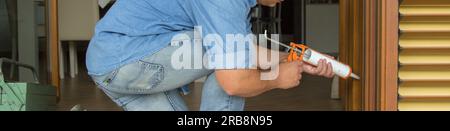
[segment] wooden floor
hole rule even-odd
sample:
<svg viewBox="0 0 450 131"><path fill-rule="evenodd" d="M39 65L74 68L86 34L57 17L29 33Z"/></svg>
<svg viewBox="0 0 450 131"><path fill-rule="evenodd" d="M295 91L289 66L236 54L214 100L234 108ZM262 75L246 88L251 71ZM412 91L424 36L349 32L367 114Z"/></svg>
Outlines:
<svg viewBox="0 0 450 131"><path fill-rule="evenodd" d="M330 97L331 90L330 86L331 84L331 80L317 77L310 76L306 76L303 78L304 82L297 88L286 90L277 90L271 91L259 96L252 98L248 98L246 101L246 105L245 110L248 111L340 111L344 110L342 105L339 100L331 100ZM201 84L194 84L194 86L192 94L184 97L189 106L190 110L199 110L201 91Z"/></svg>
<svg viewBox="0 0 450 131"><path fill-rule="evenodd" d="M68 76L63 80L61 82L62 87L61 88L61 98L57 106L57 110L64 111L68 111L74 106L78 104L82 105L82 107L90 111L121 111L122 109L109 99L102 91L97 88L92 80L88 76L86 72L81 72L77 77L72 79Z"/></svg>
<svg viewBox="0 0 450 131"><path fill-rule="evenodd" d="M340 101L330 99L330 90L331 80L317 77L305 76L302 85L298 88L287 90L277 90L266 93L257 97L247 99L245 110L252 111L338 111L343 110L343 108ZM80 75L73 79L67 78L62 81L62 96L56 110L65 111L70 110L75 104L80 104L89 111L121 111L121 108L115 105L108 97L104 95L102 91L96 88L94 84L86 73L85 69L81 69ZM195 111L199 109L202 83L191 84L192 93L189 95L184 97L190 109Z"/></svg>
<svg viewBox="0 0 450 131"><path fill-rule="evenodd" d="M247 99L245 110L252 111L340 111L344 109L341 102L337 100L330 100L330 90L331 80L327 79L309 76L305 76L302 83L299 88L288 90L277 90L266 93L257 97ZM103 92L96 88L94 84L88 76L83 62L85 53L79 53L80 74L75 78L72 79L66 75L66 79L61 81L62 87L62 96L59 103L58 102L57 110L64 111L68 111L75 105L79 104L90 111L121 111L122 109L114 104ZM195 111L199 109L202 83L191 84L191 89L193 92L189 95L184 97L190 109ZM45 83L47 77L46 66L46 59L45 55L40 55L41 60L40 63L41 71L40 69L41 82Z"/></svg>

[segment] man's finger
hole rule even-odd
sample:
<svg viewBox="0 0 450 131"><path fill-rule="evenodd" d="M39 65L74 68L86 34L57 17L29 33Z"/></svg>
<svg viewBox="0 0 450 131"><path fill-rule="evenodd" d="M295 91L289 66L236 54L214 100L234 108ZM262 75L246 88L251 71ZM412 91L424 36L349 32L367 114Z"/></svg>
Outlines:
<svg viewBox="0 0 450 131"><path fill-rule="evenodd" d="M313 69L316 70L313 72L317 75L319 75L323 69L322 63L323 65L323 60L320 60L317 67Z"/></svg>
<svg viewBox="0 0 450 131"><path fill-rule="evenodd" d="M319 69L320 68L319 72L320 71L319 75L324 76L327 72L327 65L325 64L326 62L326 60L322 60L322 62L318 65L320 65Z"/></svg>
<svg viewBox="0 0 450 131"><path fill-rule="evenodd" d="M302 62L300 62L299 66L298 64L299 74L303 73L303 67L304 63Z"/></svg>
<svg viewBox="0 0 450 131"><path fill-rule="evenodd" d="M313 65L307 64L303 64L303 68L302 66L304 72L306 72L310 74L314 75L317 74L313 71L315 71L315 67L311 66Z"/></svg>
<svg viewBox="0 0 450 131"><path fill-rule="evenodd" d="M332 77L334 75L333 68L331 64L332 63L328 63L328 67L329 73L328 71L327 77Z"/></svg>

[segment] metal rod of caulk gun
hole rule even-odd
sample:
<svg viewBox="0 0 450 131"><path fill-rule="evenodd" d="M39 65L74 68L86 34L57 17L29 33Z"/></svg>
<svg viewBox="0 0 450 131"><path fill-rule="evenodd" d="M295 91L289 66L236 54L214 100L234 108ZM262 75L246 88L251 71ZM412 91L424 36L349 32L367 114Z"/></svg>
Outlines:
<svg viewBox="0 0 450 131"><path fill-rule="evenodd" d="M288 49L288 50L292 49L292 47L287 45L287 44L282 43L278 41L272 39L268 37L267 31L266 29L264 35L265 39L266 39L272 42L282 46ZM359 76L353 73L351 73L350 77L354 78L355 79L359 80L360 78ZM299 53L303 52L302 51L298 49L295 49L293 50Z"/></svg>
<svg viewBox="0 0 450 131"><path fill-rule="evenodd" d="M267 31L266 29L264 35L265 39L266 39L272 42L282 46L288 49L288 50L292 49L292 47L288 45L272 39L268 37ZM294 49L295 51L300 53L303 51L296 49Z"/></svg>

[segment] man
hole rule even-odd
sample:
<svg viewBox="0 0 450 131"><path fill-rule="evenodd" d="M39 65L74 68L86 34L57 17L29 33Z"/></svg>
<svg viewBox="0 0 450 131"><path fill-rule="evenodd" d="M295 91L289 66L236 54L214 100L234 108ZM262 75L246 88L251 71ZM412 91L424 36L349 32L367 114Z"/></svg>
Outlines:
<svg viewBox="0 0 450 131"><path fill-rule="evenodd" d="M251 33L249 19L250 9L257 4L268 6L274 6L282 0L119 0L115 4L101 21L97 24L95 35L91 41L87 55L87 65L89 73L98 86L115 102L125 110L130 111L142 110L151 111L157 110L170 111L183 111L188 110L177 89L207 75L208 79L204 82L200 111L242 111L244 107L244 97L252 97L274 89L288 89L300 85L301 74L305 72L315 75L330 77L334 75L330 65L323 61L316 67L298 62L273 62L279 64L276 68L279 72L275 80L261 80L262 69L255 68L256 63L252 62L250 54L236 57L228 54L247 53L257 47L249 46L242 48L236 49L235 45L239 46L245 43L232 44L223 42L218 46L212 46L214 42L206 38L221 39L226 39L229 34L240 34L246 36ZM201 50L193 50L192 55L206 51L207 55L218 59L207 59L204 67L200 69L176 69L173 63L175 54L181 52L190 52L192 48L184 48L179 45L198 46L198 42L176 43L176 36L194 30L194 27L200 27L203 45ZM258 47L257 51L263 51L268 49ZM222 66L223 62L228 63L227 66ZM283 59L287 55L281 55ZM262 63L267 65L272 63ZM224 52L220 52L222 48Z"/></svg>

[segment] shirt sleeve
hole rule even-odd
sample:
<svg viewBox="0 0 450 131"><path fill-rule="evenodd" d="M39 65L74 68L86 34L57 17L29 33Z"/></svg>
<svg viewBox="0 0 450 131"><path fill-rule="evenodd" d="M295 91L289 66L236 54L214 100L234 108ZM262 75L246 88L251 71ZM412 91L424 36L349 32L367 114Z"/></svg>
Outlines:
<svg viewBox="0 0 450 131"><path fill-rule="evenodd" d="M256 68L256 63L254 57L255 48L253 46L255 38L251 31L251 26L249 18L249 14L252 7L256 5L256 0L193 0L192 4L193 16L194 21L198 29L201 29L203 40L203 45L206 49L205 61L207 68L214 69L243 69Z"/></svg>

